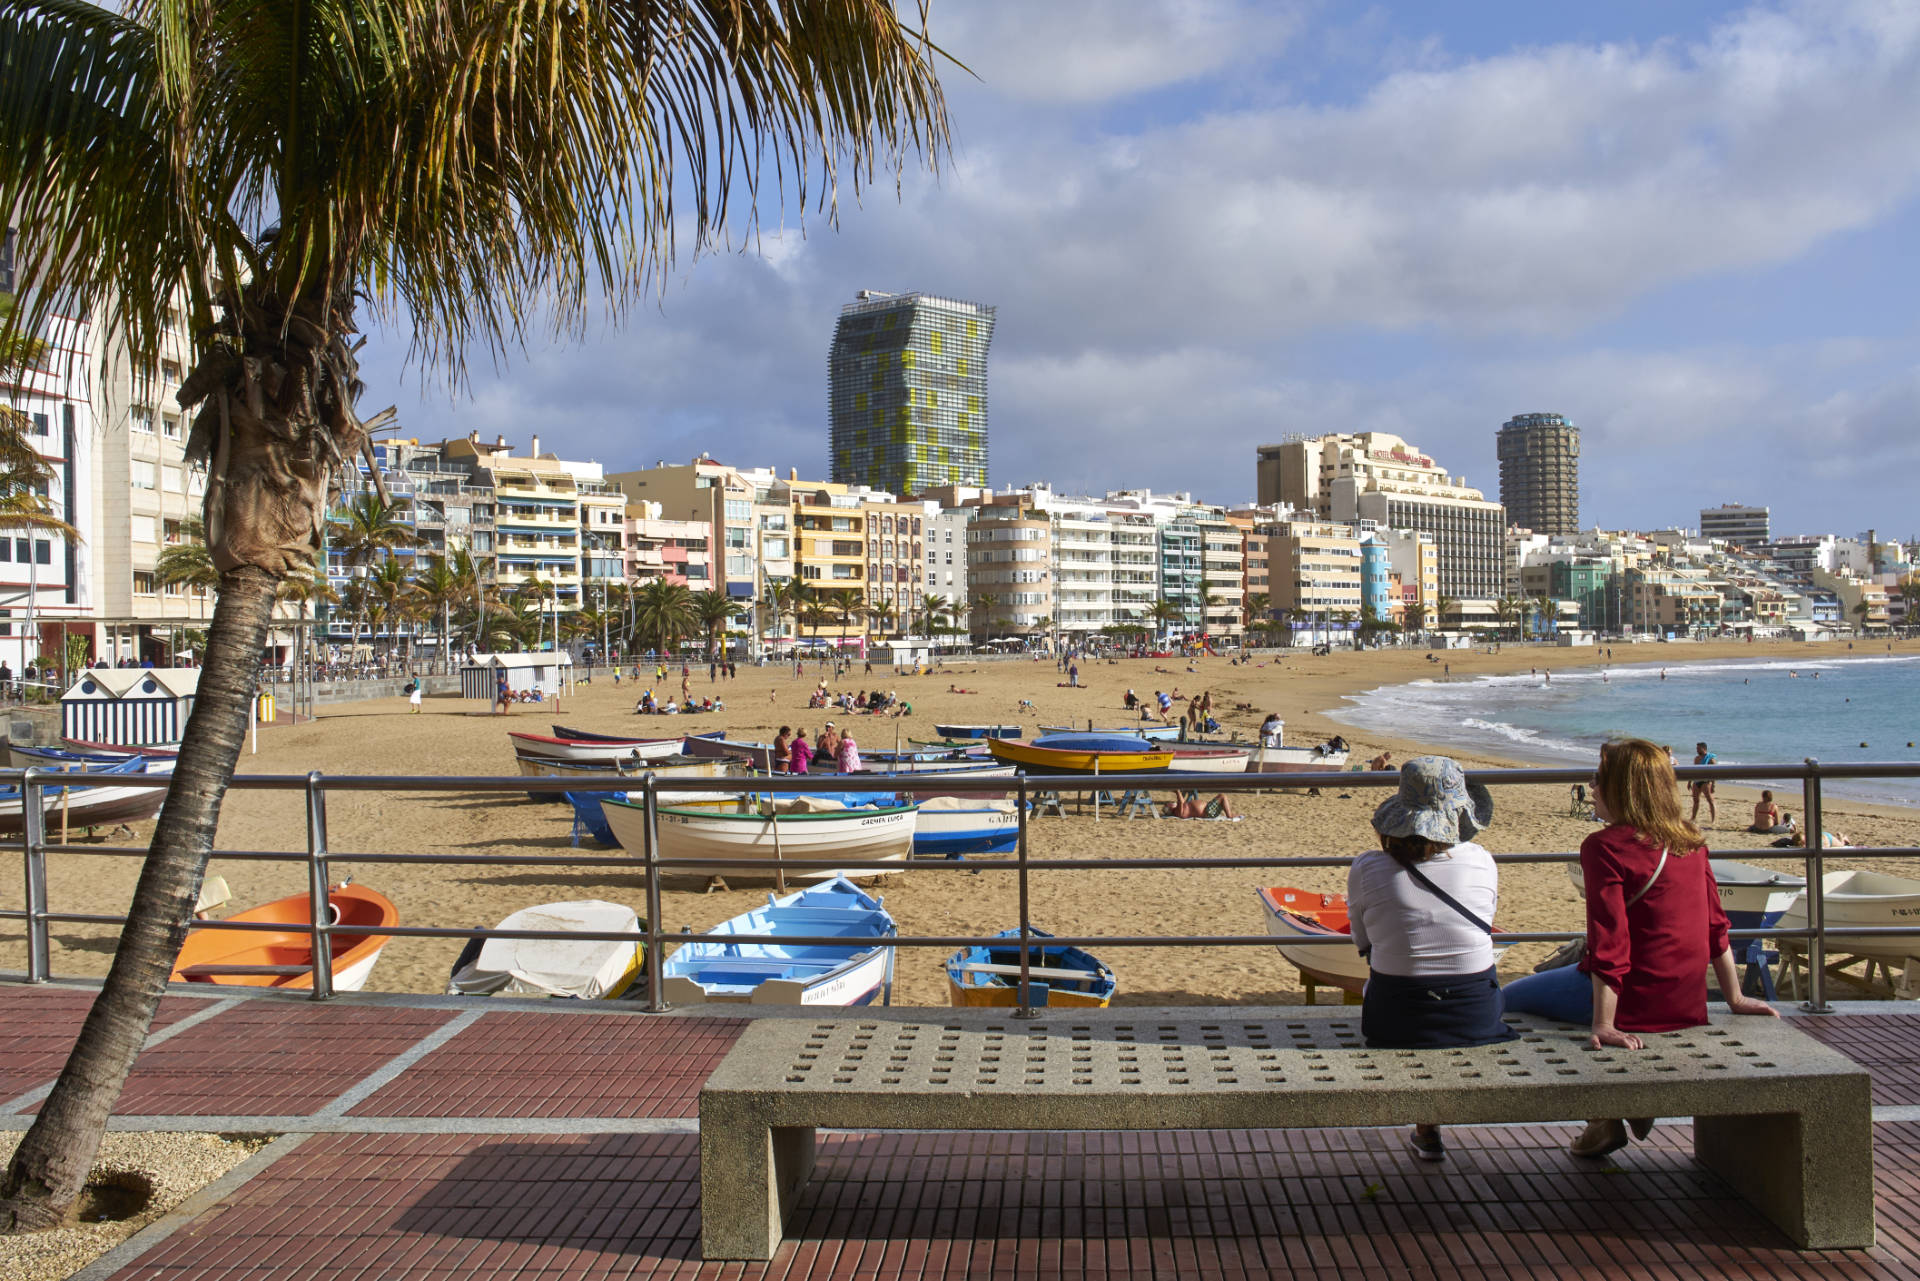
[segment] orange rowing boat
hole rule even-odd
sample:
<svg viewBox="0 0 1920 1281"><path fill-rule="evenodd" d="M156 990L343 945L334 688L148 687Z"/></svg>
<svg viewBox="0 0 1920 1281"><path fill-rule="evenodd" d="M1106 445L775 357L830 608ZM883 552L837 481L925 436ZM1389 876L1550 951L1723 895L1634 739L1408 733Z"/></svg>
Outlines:
<svg viewBox="0 0 1920 1281"><path fill-rule="evenodd" d="M191 931L177 958L169 981L302 989L313 987L310 896L292 895L233 915L230 921L286 924L286 930L224 930L215 925ZM386 896L364 886L344 884L329 891L333 925L356 927L352 932L329 933L332 981L335 991L358 991L365 985L380 952L391 936L369 931L398 924L397 908Z"/></svg>

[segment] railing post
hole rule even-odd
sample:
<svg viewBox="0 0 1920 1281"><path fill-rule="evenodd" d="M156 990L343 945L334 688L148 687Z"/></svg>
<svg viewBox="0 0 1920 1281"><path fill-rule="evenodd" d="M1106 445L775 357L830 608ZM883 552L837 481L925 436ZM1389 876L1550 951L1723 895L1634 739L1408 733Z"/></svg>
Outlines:
<svg viewBox="0 0 1920 1281"><path fill-rule="evenodd" d="M1027 777L1023 772L1018 778L1018 896L1019 972L1017 1006L1013 1017L1029 1019L1037 1017L1037 1011L1032 1007L1030 992L1030 951L1029 890L1028 799Z"/></svg>
<svg viewBox="0 0 1920 1281"><path fill-rule="evenodd" d="M643 779L643 795L645 818L644 831L647 919L645 928L646 970L648 989L647 1012L658 1013L667 1012L671 1007L664 999L663 990L661 932L661 897L658 858L658 803L655 774L649 772Z"/></svg>
<svg viewBox="0 0 1920 1281"><path fill-rule="evenodd" d="M332 920L324 791L320 771L310 771L305 784L307 814L312 986L311 999L317 1001L329 1000L333 994L330 939Z"/></svg>
<svg viewBox="0 0 1920 1281"><path fill-rule="evenodd" d="M45 826L39 768L30 768L25 772L22 788L25 885L25 904L27 913L28 983L44 983L50 980L50 947L45 859Z"/></svg>
<svg viewBox="0 0 1920 1281"><path fill-rule="evenodd" d="M1806 839L1807 921L1813 935L1807 940L1808 988L1804 1009L1814 1013L1828 1013L1831 1009L1825 999L1824 959L1826 948L1824 912L1824 856L1823 804L1819 761L1813 758L1806 758L1807 775L1803 783L1803 809L1806 819Z"/></svg>

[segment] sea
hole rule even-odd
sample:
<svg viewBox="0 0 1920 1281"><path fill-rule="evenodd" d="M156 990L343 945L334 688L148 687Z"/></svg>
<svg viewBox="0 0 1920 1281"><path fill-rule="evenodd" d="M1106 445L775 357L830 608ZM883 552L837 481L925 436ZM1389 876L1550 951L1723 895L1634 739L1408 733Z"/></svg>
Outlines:
<svg viewBox="0 0 1920 1281"><path fill-rule="evenodd" d="M1541 764L1592 763L1600 744L1612 737L1634 736L1671 746L1679 763L1691 762L1696 742L1705 741L1723 764L1798 762L1811 756L1824 764L1920 761L1920 656L1890 655L1790 661L1753 660L1619 662L1603 667L1525 674L1428 679L1349 695L1349 706L1331 711L1333 718L1359 728ZM1920 806L1920 779L1832 780L1824 790L1876 803Z"/></svg>

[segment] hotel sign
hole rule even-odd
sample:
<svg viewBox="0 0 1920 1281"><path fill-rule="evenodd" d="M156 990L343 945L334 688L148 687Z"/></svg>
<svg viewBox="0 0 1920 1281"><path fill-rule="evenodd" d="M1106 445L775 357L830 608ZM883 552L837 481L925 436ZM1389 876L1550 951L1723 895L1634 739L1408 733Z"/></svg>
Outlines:
<svg viewBox="0 0 1920 1281"><path fill-rule="evenodd" d="M1430 468L1434 465L1430 457L1416 455L1400 450L1371 450L1368 455L1373 459L1379 461L1394 462Z"/></svg>

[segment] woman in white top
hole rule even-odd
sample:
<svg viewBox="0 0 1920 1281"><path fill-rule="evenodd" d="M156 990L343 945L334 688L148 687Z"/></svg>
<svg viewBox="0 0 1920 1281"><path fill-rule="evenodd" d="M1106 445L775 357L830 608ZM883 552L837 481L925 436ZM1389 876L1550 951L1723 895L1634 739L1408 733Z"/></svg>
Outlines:
<svg viewBox="0 0 1920 1281"><path fill-rule="evenodd" d="M1456 761L1429 755L1404 762L1398 793L1378 807L1372 821L1383 848L1360 855L1350 867L1347 895L1352 937L1371 969L1363 1000L1362 1031L1369 1048L1446 1048L1502 1042L1517 1035L1505 1024L1491 937L1498 896L1498 872L1490 854L1469 839L1492 820L1492 801L1484 787L1468 785ZM1417 1125L1411 1140L1416 1154L1431 1161L1445 1158L1438 1125Z"/></svg>

